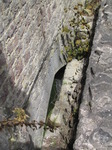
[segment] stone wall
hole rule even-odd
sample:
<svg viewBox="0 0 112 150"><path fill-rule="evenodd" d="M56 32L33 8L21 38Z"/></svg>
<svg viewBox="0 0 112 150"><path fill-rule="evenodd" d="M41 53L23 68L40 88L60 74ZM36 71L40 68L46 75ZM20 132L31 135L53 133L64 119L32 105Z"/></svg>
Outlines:
<svg viewBox="0 0 112 150"><path fill-rule="evenodd" d="M62 6L64 5L62 1L55 2L57 1L44 1L44 2L32 0L33 1L10 1L6 1L0 2L0 39L0 48L1 58L0 67L1 93L1 98L0 102L6 106L6 103L8 107L9 107L16 103L16 105L21 106L24 102L23 98L27 97L30 91L36 77L42 65L43 61L48 54L50 46L51 46L57 34L59 26L62 21L63 15L63 10ZM11 96L16 97L12 100ZM9 85L6 90L6 85ZM15 92L15 87L18 89ZM10 104L8 103L10 98Z"/></svg>
<svg viewBox="0 0 112 150"><path fill-rule="evenodd" d="M72 14L71 11L65 13L64 8L70 7L76 3L72 0L57 0L46 0L42 1L38 0L0 0L0 86L0 121L7 117L10 118L12 114L12 109L16 107L26 107L31 119L39 120L45 121L46 115L50 94L51 89L54 76L57 71L66 64L62 54L60 53L62 46L60 38L60 30L63 24L63 21L69 19ZM32 149L36 146L41 148L43 129L35 131L30 130L28 134L24 128L24 133L22 132L19 137L18 146L16 144L16 147L20 146L20 142L24 144L27 141L33 142L34 147L28 147L28 145L22 149ZM5 138L7 133L3 131L0 137L2 145L3 145L2 149L9 149L9 143L8 145L9 137Z"/></svg>
<svg viewBox="0 0 112 150"><path fill-rule="evenodd" d="M99 12L93 43L91 55L89 59L89 64L87 70L86 77L86 81L82 95L82 102L80 107L79 118L79 122L78 124L76 140L74 144L74 150L106 150L111 150L112 148L112 81L112 29L112 1L110 0L102 0L101 6Z"/></svg>

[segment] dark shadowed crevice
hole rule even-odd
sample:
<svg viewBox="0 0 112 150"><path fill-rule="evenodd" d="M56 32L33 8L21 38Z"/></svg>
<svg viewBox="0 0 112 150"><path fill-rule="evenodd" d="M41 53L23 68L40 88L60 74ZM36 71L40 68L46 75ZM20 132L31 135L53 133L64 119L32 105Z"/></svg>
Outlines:
<svg viewBox="0 0 112 150"><path fill-rule="evenodd" d="M46 119L48 116L49 118L55 105L55 103L58 99L59 101L59 95L61 90L62 82L65 70L66 66L65 66L61 68L55 75L53 83L50 97L49 102L47 115Z"/></svg>
<svg viewBox="0 0 112 150"><path fill-rule="evenodd" d="M90 47L89 52L87 57L85 58L84 63L82 74L83 74L81 81L81 91L78 101L78 109L74 117L74 124L72 137L70 141L69 142L68 146L68 150L73 150L73 145L76 139L77 132L77 128L79 121L79 113L80 105L82 101L82 98L85 85L86 79L86 72L88 67L89 61L89 56L90 58L92 48L93 42L95 31L96 25L98 18L99 10L100 6L99 6L96 11L95 14L93 22L92 32L90 41L90 45L89 45Z"/></svg>

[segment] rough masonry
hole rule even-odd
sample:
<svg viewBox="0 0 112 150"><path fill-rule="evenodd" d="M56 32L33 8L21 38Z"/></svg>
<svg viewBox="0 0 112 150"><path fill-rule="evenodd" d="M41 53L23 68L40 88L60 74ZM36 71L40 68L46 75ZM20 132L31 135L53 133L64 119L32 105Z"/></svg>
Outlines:
<svg viewBox="0 0 112 150"><path fill-rule="evenodd" d="M63 21L68 19L72 15L71 11L65 13L64 9L69 8L76 3L74 0L57 0L43 0L45 1L37 0L0 0L0 120L9 119L12 115L12 110L16 107L21 107L26 109L29 115L31 120L35 119L37 121L45 121L47 110L50 94L51 89L54 76L57 71L67 63L60 52L62 47L62 43L60 39L60 30L63 24ZM17 149L30 150L36 149L41 147L43 135L43 129L38 130L34 131L25 127L18 129L19 133L15 131L15 129L10 130L10 132L6 130L2 130L0 136L0 144L2 150Z"/></svg>
<svg viewBox="0 0 112 150"><path fill-rule="evenodd" d="M0 121L12 117L12 110L16 107L21 107L26 109L31 121L34 119L37 121L45 121L49 99L54 76L57 71L66 64L66 62L61 52L62 44L60 37L60 32L63 25L63 22L69 20L72 15L72 11L65 13L65 10L76 4L76 1L72 0L42 0L44 1L38 0L0 0ZM93 45L86 77L86 84L83 92L82 103L80 109L79 121L76 139L74 146L74 150L81 150L85 149L94 150L104 150L107 148L111 150L112 146L111 120L112 112L111 108L112 104L111 99L112 87L111 83L112 69L111 65L112 43L111 45L112 37L112 4L111 0L103 0L101 6L96 29ZM5 129L1 131L0 138L0 145L1 150L15 150L19 149L24 150L36 150L40 148L42 144L43 132L43 128L34 131L31 129L24 126L22 128L18 127L18 130L12 129Z"/></svg>

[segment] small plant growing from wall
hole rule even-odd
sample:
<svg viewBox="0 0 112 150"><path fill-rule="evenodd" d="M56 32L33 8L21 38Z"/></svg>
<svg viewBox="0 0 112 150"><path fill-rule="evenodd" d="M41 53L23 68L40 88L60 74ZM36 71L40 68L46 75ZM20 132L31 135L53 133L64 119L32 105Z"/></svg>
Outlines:
<svg viewBox="0 0 112 150"><path fill-rule="evenodd" d="M14 118L13 116L13 118L5 119L2 121L0 121L0 130L2 130L4 128L15 127L20 125L21 126L26 125L24 126L28 126L33 129L34 129L38 128L36 126L36 121L35 120L31 122L28 121L29 116L26 114L24 109L20 108L15 108L13 111Z"/></svg>
<svg viewBox="0 0 112 150"><path fill-rule="evenodd" d="M40 121L38 122L35 120L34 120L30 122L28 120L29 117L26 113L24 109L20 108L16 108L12 111L13 113L13 117L8 119L4 119L3 121L0 121L0 130L4 129L5 128L12 128L18 126L24 127L22 126L25 125L27 127L29 127L34 130L37 129L37 125L40 127L38 128L45 127L52 132L58 128L60 126L54 122L52 122L49 118L45 123L44 121Z"/></svg>
<svg viewBox="0 0 112 150"><path fill-rule="evenodd" d="M71 61L74 57L75 58L79 60L87 56L87 55L89 51L90 46L91 34L92 26L90 22L91 22L91 18L93 19L95 12L99 5L100 0L93 0L90 2L86 0L85 5L83 5L80 3L79 3L75 6L74 7L72 11L73 11L74 15L73 19L70 20L68 26L66 25L62 27L62 32L61 36L62 42L64 46L64 50L62 51L65 51L67 55L67 62Z"/></svg>

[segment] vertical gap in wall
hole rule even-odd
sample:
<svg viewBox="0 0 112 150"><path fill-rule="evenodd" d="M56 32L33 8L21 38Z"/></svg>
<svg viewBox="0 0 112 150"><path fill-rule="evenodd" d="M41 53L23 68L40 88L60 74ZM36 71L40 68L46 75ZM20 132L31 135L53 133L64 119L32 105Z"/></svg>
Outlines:
<svg viewBox="0 0 112 150"><path fill-rule="evenodd" d="M55 102L59 100L60 91L61 91L62 82L65 70L66 66L65 66L61 68L55 75L53 83L50 97L49 102L47 114L47 117L46 118L50 117L52 113L52 111L55 105Z"/></svg>
<svg viewBox="0 0 112 150"><path fill-rule="evenodd" d="M70 143L69 143L67 148L69 149L67 150L73 150L73 144L75 143L77 131L77 127L79 122L79 113L80 105L82 101L82 97L85 84L86 80L86 73L88 66L89 62L89 58L91 54L91 49L93 44L93 40L94 38L96 25L98 18L98 17L100 6L99 6L96 11L95 14L93 22L92 33L90 43L90 48L87 58L85 58L85 61L83 69L83 76L81 82L81 91L78 102L78 109L76 114L74 118L74 130L73 128L74 132L73 130L73 136L71 140L70 139Z"/></svg>

